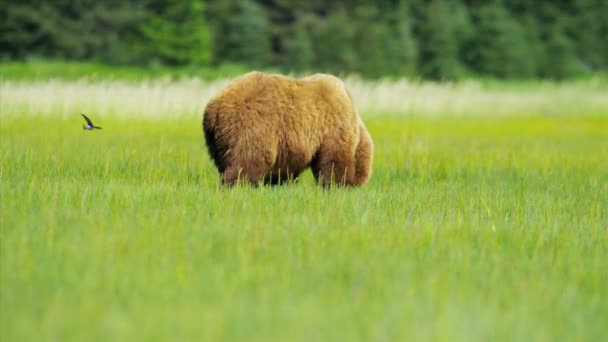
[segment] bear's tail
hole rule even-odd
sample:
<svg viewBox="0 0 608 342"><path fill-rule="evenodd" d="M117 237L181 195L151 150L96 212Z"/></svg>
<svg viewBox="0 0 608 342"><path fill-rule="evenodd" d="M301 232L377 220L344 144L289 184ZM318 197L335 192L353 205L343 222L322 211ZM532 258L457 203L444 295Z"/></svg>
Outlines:
<svg viewBox="0 0 608 342"><path fill-rule="evenodd" d="M356 149L355 156L355 173L354 178L352 181L353 185L361 185L366 183L369 179L371 175L373 160L373 143L370 135L365 126L360 122L359 129L360 135L359 142Z"/></svg>

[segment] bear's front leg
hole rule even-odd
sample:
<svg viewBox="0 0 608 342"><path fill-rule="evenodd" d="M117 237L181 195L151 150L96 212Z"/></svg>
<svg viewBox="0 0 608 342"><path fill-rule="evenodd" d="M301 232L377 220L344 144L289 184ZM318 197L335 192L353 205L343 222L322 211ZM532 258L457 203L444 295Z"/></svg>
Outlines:
<svg viewBox="0 0 608 342"><path fill-rule="evenodd" d="M230 166L221 174L221 181L223 185L232 186L236 184L241 182L246 183L257 186L264 178L264 171L257 168L236 166Z"/></svg>
<svg viewBox="0 0 608 342"><path fill-rule="evenodd" d="M244 182L256 185L263 181L265 177L271 173L272 167L276 159L276 150L272 148L265 146L260 143L261 139L255 143L242 140L239 145L235 147L231 153L230 159L225 170L222 174L221 178L222 184L231 186L239 182Z"/></svg>

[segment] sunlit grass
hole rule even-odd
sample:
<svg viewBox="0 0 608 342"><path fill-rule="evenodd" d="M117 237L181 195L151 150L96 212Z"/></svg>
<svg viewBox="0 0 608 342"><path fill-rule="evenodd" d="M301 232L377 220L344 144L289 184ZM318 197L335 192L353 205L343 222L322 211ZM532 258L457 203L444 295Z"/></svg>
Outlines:
<svg viewBox="0 0 608 342"><path fill-rule="evenodd" d="M31 97L27 102L14 83L1 83L0 114L0 335L3 341L28 340L347 340L364 339L407 340L605 340L608 336L608 257L608 107L598 92L592 106L580 98L574 108L558 108L561 93L549 91L538 100L553 109L546 113L521 112L517 101L503 102L512 113L494 116L495 107L477 104L470 116L436 110L407 113L395 108L391 115L364 107L363 115L377 146L372 181L362 188L325 191L315 185L309 172L297 184L282 187L223 189L206 152L200 126L200 108L210 90L202 83L167 84L155 92L146 84L123 86L119 83L59 83L54 94L52 83L21 84ZM104 131L82 131L80 111L88 112ZM434 85L448 97L437 100L447 104L452 89ZM546 90L530 89L528 95Z"/></svg>

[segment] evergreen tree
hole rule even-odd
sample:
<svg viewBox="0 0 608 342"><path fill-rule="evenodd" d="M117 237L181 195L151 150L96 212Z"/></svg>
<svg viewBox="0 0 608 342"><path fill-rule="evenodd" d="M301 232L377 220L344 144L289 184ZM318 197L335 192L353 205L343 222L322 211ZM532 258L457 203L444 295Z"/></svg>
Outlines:
<svg viewBox="0 0 608 342"><path fill-rule="evenodd" d="M522 76L538 77L540 74L542 66L545 60L545 51L538 22L533 15L527 14L521 20L520 18L521 29L524 35L526 48L522 53Z"/></svg>
<svg viewBox="0 0 608 342"><path fill-rule="evenodd" d="M392 31L389 35L384 48L386 50L387 58L391 62L388 68L389 75L402 76L415 76L417 69L417 60L418 48L416 40L413 34L413 21L410 14L410 10L407 1L403 0L397 4L397 8L393 11L389 12L388 17L388 21Z"/></svg>
<svg viewBox="0 0 608 342"><path fill-rule="evenodd" d="M183 0L169 2L159 1L153 5L154 15L149 16L140 26L140 31L143 36L141 47L142 53L150 57L157 58L162 62L169 64L196 64L203 65L209 63L212 55L211 38L210 32L206 26L202 0Z"/></svg>
<svg viewBox="0 0 608 342"><path fill-rule="evenodd" d="M293 26L293 31L290 36L286 39L285 46L285 53L286 59L284 63L288 70L299 71L304 71L311 68L311 65L315 58L312 40L311 40L309 32L310 28L305 19L299 19Z"/></svg>
<svg viewBox="0 0 608 342"><path fill-rule="evenodd" d="M135 32L137 24L147 15L144 2L101 2L90 0L84 0L76 2L65 0L57 0L52 2L40 0L23 0L16 2L9 2L0 6L2 11L0 23L0 56L21 59L32 57L75 59L96 59L111 63L132 62L126 37Z"/></svg>
<svg viewBox="0 0 608 342"><path fill-rule="evenodd" d="M608 67L608 2L600 0L573 0L571 10L572 17L568 25L567 31L569 36L573 38L577 56L580 60L585 71L590 72Z"/></svg>
<svg viewBox="0 0 608 342"><path fill-rule="evenodd" d="M226 49L224 57L229 61L237 63L242 63L254 67L261 67L268 66L272 59L271 38L271 26L262 7L252 1L246 0L236 2L235 11L228 19L226 25L226 35L222 38L226 40Z"/></svg>
<svg viewBox="0 0 608 342"><path fill-rule="evenodd" d="M314 49L316 59L314 65L322 71L333 72L345 72L355 70L357 58L353 45L354 43L355 31L351 20L344 9L340 8L323 19L317 17L313 26Z"/></svg>
<svg viewBox="0 0 608 342"><path fill-rule="evenodd" d="M528 51L529 47L521 23L517 22L502 5L499 1L495 1L484 5L477 11L477 33L475 41L475 56L477 71L485 74L502 78L527 77L532 76L534 72L533 67L528 61Z"/></svg>
<svg viewBox="0 0 608 342"><path fill-rule="evenodd" d="M354 44L356 56L355 63L355 70L364 76L371 77L379 77L388 73L394 61L390 59L385 48L390 37L390 33L386 21L382 20L374 6L365 5L356 7L353 14L352 22L358 23L354 27L355 31Z"/></svg>
<svg viewBox="0 0 608 342"><path fill-rule="evenodd" d="M598 0L597 11L595 16L595 20L598 24L597 38L598 44L597 48L599 51L600 58L599 60L598 67L606 71L608 70L608 2L604 1ZM592 49L595 47L592 45L587 48Z"/></svg>
<svg viewBox="0 0 608 342"><path fill-rule="evenodd" d="M448 21L450 25L453 39L456 41L457 49L457 58L459 62L459 66L460 70L463 70L467 55L470 53L470 48L475 36L475 27L472 22L469 10L460 0L456 1L448 1L447 4L450 15Z"/></svg>
<svg viewBox="0 0 608 342"><path fill-rule="evenodd" d="M451 15L448 4L442 0L432 0L425 9L424 14L424 18L420 25L419 32L419 58L421 62L420 69L422 76L433 79L457 79L461 72L461 66L458 57L458 40L454 33L454 28L450 21Z"/></svg>
<svg viewBox="0 0 608 342"><path fill-rule="evenodd" d="M541 69L541 75L550 78L563 79L576 74L580 69L577 62L574 43L567 34L567 19L553 3L547 3L542 7L541 18L544 22L543 30L541 35L545 51L544 55L545 59Z"/></svg>

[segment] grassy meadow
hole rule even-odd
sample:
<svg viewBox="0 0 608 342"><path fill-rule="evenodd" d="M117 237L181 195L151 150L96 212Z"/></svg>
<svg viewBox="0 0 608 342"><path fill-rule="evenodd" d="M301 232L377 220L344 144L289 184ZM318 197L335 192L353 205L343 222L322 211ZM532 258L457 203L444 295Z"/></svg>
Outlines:
<svg viewBox="0 0 608 342"><path fill-rule="evenodd" d="M247 340L251 341L382 340L491 341L600 341L608 338L608 86L605 82L542 83L515 85L467 83L445 84L349 80L349 84L376 145L372 180L362 188L322 190L307 171L297 184L271 188L220 188L218 175L207 155L200 127L204 102L227 81L163 80L124 82L117 80L1 80L0 84L0 340L9 341ZM80 111L88 114L103 131L83 131Z"/></svg>

